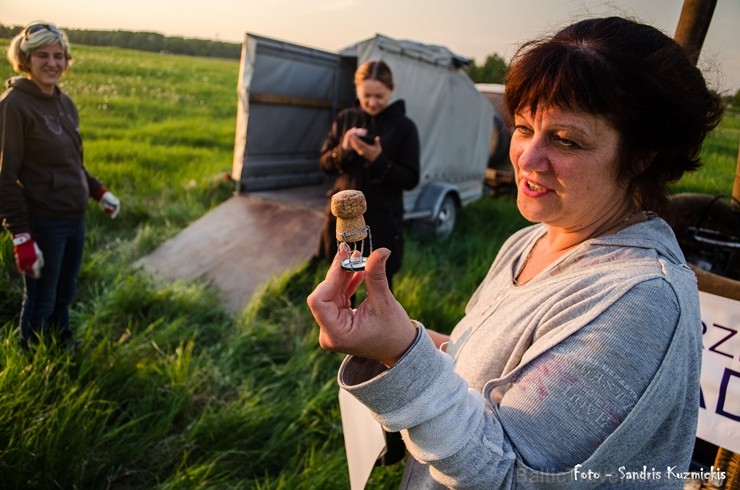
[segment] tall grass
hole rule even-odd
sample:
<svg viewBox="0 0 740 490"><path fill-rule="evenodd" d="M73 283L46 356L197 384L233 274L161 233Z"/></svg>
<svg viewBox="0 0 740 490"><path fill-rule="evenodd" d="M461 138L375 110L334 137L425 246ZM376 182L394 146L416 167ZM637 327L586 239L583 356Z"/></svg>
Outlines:
<svg viewBox="0 0 740 490"><path fill-rule="evenodd" d="M306 296L326 272L305 267L275 279L236 317L225 313L214 290L199 282L161 283L130 266L135 259L148 252L231 195L235 186L222 178L231 166L236 106L237 62L151 54L111 48L75 47L75 64L63 84L80 108L87 167L121 197L124 211L112 222L94 207L89 211L87 248L73 315L73 329L83 348L74 353L43 346L29 355L18 348L16 328L22 290L7 235L0 243L0 489L78 488L83 489L343 489L349 487L337 401L336 372L342 356L319 350L315 325L305 305ZM464 306L504 239L527 223L519 216L511 195L483 199L465 209L452 238L424 244L409 238L404 268L397 276L395 290L410 314L436 330L449 331L463 313ZM738 139L738 119L730 119L707 143L705 168L676 185L676 191L730 192ZM399 464L389 468L374 468L368 489L396 489L403 467Z"/></svg>

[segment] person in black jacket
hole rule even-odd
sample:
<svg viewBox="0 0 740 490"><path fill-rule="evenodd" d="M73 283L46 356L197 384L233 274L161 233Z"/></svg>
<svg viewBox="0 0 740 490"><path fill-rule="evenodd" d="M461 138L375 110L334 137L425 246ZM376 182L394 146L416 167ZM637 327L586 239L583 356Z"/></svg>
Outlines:
<svg viewBox="0 0 740 490"><path fill-rule="evenodd" d="M74 103L56 84L70 65L72 56L67 36L54 25L42 22L33 22L11 40L8 50L8 58L15 71L23 75L6 81L7 90L0 96L0 220L12 236L16 264L24 279L24 294L20 322L21 343L24 347L42 337L73 346L68 311L75 290L82 260L85 237L85 217L89 198L95 198L104 212L115 218L120 210L120 201L84 168L78 112Z"/></svg>
<svg viewBox="0 0 740 490"><path fill-rule="evenodd" d="M386 247L392 252L386 264L388 283L392 288L392 277L401 268L403 253L403 191L412 189L419 183L420 167L420 146L417 126L406 115L404 100L391 101L394 88L393 76L388 64L381 60L371 60L360 65L356 71L354 81L358 101L355 106L341 111L333 124L320 152L320 166L324 173L337 176L330 194L345 190L358 190L364 193L367 203L365 220L370 229L370 237L373 248ZM319 258L331 261L337 253L336 222L328 204L318 252ZM364 250L367 256L371 243L366 243Z"/></svg>

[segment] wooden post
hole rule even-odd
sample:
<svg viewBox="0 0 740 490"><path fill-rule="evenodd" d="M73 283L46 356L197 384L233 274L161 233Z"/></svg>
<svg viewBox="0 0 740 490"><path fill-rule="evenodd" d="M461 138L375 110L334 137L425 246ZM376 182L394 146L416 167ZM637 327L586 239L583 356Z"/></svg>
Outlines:
<svg viewBox="0 0 740 490"><path fill-rule="evenodd" d="M717 0L684 0L678 24L673 38L683 47L692 62L696 64L707 32L709 27Z"/></svg>
<svg viewBox="0 0 740 490"><path fill-rule="evenodd" d="M696 64L707 32L710 24L713 13L717 0L684 0L678 24L674 36L677 43L683 47L692 62ZM732 196L740 202L740 149L739 147L735 178L732 190ZM740 212L740 206L733 199L732 208L735 211Z"/></svg>

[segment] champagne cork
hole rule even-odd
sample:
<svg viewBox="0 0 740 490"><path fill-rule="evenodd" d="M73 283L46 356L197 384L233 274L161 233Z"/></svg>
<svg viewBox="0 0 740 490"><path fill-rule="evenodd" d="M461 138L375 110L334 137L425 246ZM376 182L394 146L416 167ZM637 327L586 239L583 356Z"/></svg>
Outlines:
<svg viewBox="0 0 740 490"><path fill-rule="evenodd" d="M360 191L354 190L347 190L338 192L332 196L331 203L331 212L337 218L336 229L336 239L340 242L358 242L369 236L363 215L367 209L367 206L364 194Z"/></svg>

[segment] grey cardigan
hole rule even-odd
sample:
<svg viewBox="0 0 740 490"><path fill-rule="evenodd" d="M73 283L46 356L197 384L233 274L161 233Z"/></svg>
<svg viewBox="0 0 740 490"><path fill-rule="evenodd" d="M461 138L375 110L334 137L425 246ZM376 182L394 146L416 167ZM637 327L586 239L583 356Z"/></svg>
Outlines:
<svg viewBox="0 0 740 490"><path fill-rule="evenodd" d="M391 370L373 361L347 356L339 370L339 384L370 408L377 420L390 431L402 431L409 453L402 487L410 489L457 488L493 489L500 488L682 488L681 472L687 470L695 438L699 399L701 328L696 277L687 266L670 226L652 214L649 219L614 234L586 241L524 285L518 286L512 281L530 249L545 229L539 224L518 231L503 246L485 278L466 307L466 314L453 331L446 352L438 351L421 326L415 343Z"/></svg>

